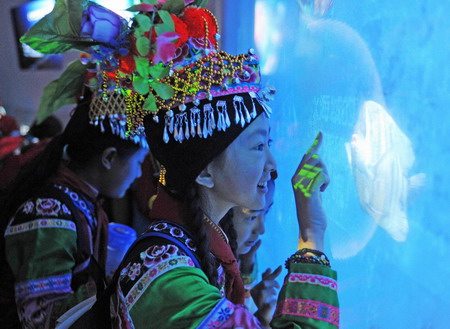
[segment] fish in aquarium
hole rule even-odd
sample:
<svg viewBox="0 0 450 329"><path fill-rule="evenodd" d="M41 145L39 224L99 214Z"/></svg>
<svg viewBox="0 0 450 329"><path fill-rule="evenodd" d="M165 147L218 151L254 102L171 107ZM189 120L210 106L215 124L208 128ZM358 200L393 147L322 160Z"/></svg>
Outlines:
<svg viewBox="0 0 450 329"><path fill-rule="evenodd" d="M425 182L425 174L421 173L408 178L408 173L415 160L414 152L410 140L401 130L382 105L373 101L365 101L363 105L357 120L351 142L345 145L348 158L356 184L359 200L362 207L373 219L381 227L395 240L401 242L406 240L409 228L406 210L408 195L412 189L423 186Z"/></svg>

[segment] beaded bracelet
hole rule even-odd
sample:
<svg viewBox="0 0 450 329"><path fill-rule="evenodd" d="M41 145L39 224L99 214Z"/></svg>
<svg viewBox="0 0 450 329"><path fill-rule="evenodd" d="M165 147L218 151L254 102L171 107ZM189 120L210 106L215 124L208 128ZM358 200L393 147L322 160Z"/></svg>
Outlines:
<svg viewBox="0 0 450 329"><path fill-rule="evenodd" d="M289 271L290 264L297 263L303 263L323 265L331 267L329 260L324 253L317 250L310 249L306 248L302 248L304 249L299 250L286 260L285 266Z"/></svg>

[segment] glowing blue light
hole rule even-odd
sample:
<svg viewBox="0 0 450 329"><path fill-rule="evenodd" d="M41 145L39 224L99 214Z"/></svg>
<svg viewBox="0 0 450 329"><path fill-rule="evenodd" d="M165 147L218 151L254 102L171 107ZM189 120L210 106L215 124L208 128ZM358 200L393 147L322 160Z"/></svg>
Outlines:
<svg viewBox="0 0 450 329"><path fill-rule="evenodd" d="M94 0L94 2L111 10L123 17L128 19L133 18L134 14L130 12L128 12L125 10L133 5L141 2L138 0L117 0L113 1L109 0Z"/></svg>
<svg viewBox="0 0 450 329"><path fill-rule="evenodd" d="M27 20L32 24L36 23L39 20L46 15L51 12L54 6L54 0L39 0L28 3L28 8L29 8L26 15L27 16Z"/></svg>

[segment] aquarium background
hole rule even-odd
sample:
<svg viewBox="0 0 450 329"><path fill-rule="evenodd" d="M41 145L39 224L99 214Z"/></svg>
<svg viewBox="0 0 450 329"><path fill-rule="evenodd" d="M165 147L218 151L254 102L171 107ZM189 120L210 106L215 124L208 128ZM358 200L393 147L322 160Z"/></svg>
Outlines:
<svg viewBox="0 0 450 329"><path fill-rule="evenodd" d="M336 0L326 12L311 10L313 4L326 9L330 0L209 0L223 26L222 48L232 53L246 52L250 46L255 48L261 59L265 83L276 86L278 93L271 105L273 109L272 126L273 150L278 162L279 175L274 205L266 220L266 231L258 256L260 274L268 267L275 268L296 250L298 232L290 180L302 156L312 143L318 131L323 131L324 140L320 153L327 165L332 181L322 198L329 218L325 249L339 275L339 293L341 309L341 329L445 329L450 327L450 264L450 195L449 191L450 141L450 2L434 0ZM375 101L395 123L395 129L387 130L397 141L401 131L410 141L416 160L404 173L396 167L375 173L368 182L354 180L355 171L349 163L345 145L351 143L362 106L367 101ZM34 118L43 87L61 74L61 70L22 70L20 66L11 9L28 2L24 0L1 0L0 5L0 49L2 56L0 67L0 98L8 113L16 117L21 124L31 123ZM373 191L374 184L379 193L371 196L399 202L398 194L407 192L407 202L399 206L406 209L409 229L402 242L395 240L387 230L380 227L362 206L358 194L358 188ZM409 151L391 142L389 160L406 161ZM99 0L100 3L118 11L127 8L134 0L113 1ZM406 185L415 174L426 174L425 186L413 189ZM64 65L77 58L78 53L63 54ZM377 127L387 122L371 119L368 123ZM376 144L369 151L377 152Z"/></svg>
<svg viewBox="0 0 450 329"><path fill-rule="evenodd" d="M266 231L258 256L260 272L280 265L296 249L297 229L294 203L290 181L299 162L319 131L323 132L324 140L320 153L327 165L332 182L322 197L328 217L326 249L338 274L341 311L341 327L351 329L415 329L448 328L450 317L449 279L450 229L449 167L450 163L450 64L450 1L336 0L325 13L311 9L313 5L326 7L330 1L260 0L233 1L226 0L224 6L223 48L233 53L246 52L249 47L255 48L261 60L265 83L277 87L276 99L271 104L273 111L272 123L273 151L278 161L279 178L276 183L275 203L266 220ZM404 134L411 143L416 160L408 167L371 170L374 175L369 181L356 181L348 160L345 144L351 142L358 116L365 101L378 102L397 127L386 132L391 136L390 156L401 164L408 156L408 147L402 147L398 135ZM377 192L372 198L383 197L405 208L409 228L402 241L395 240L388 230L382 229L361 205L356 184L362 184L359 188ZM427 175L420 188L415 188L411 177L417 174ZM365 124L376 127L385 126L380 118L373 118ZM407 193L407 201L398 197L399 189ZM369 144L375 153L378 141ZM389 220L396 221L396 213Z"/></svg>

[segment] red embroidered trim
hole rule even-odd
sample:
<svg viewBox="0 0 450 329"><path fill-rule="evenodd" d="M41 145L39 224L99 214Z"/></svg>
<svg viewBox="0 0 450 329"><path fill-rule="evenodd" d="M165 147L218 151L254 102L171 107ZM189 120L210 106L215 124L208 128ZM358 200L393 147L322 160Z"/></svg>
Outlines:
<svg viewBox="0 0 450 329"><path fill-rule="evenodd" d="M274 316L276 317L282 315L291 315L310 318L327 322L338 327L339 327L339 308L331 305L312 300L294 299L287 298L279 302Z"/></svg>

